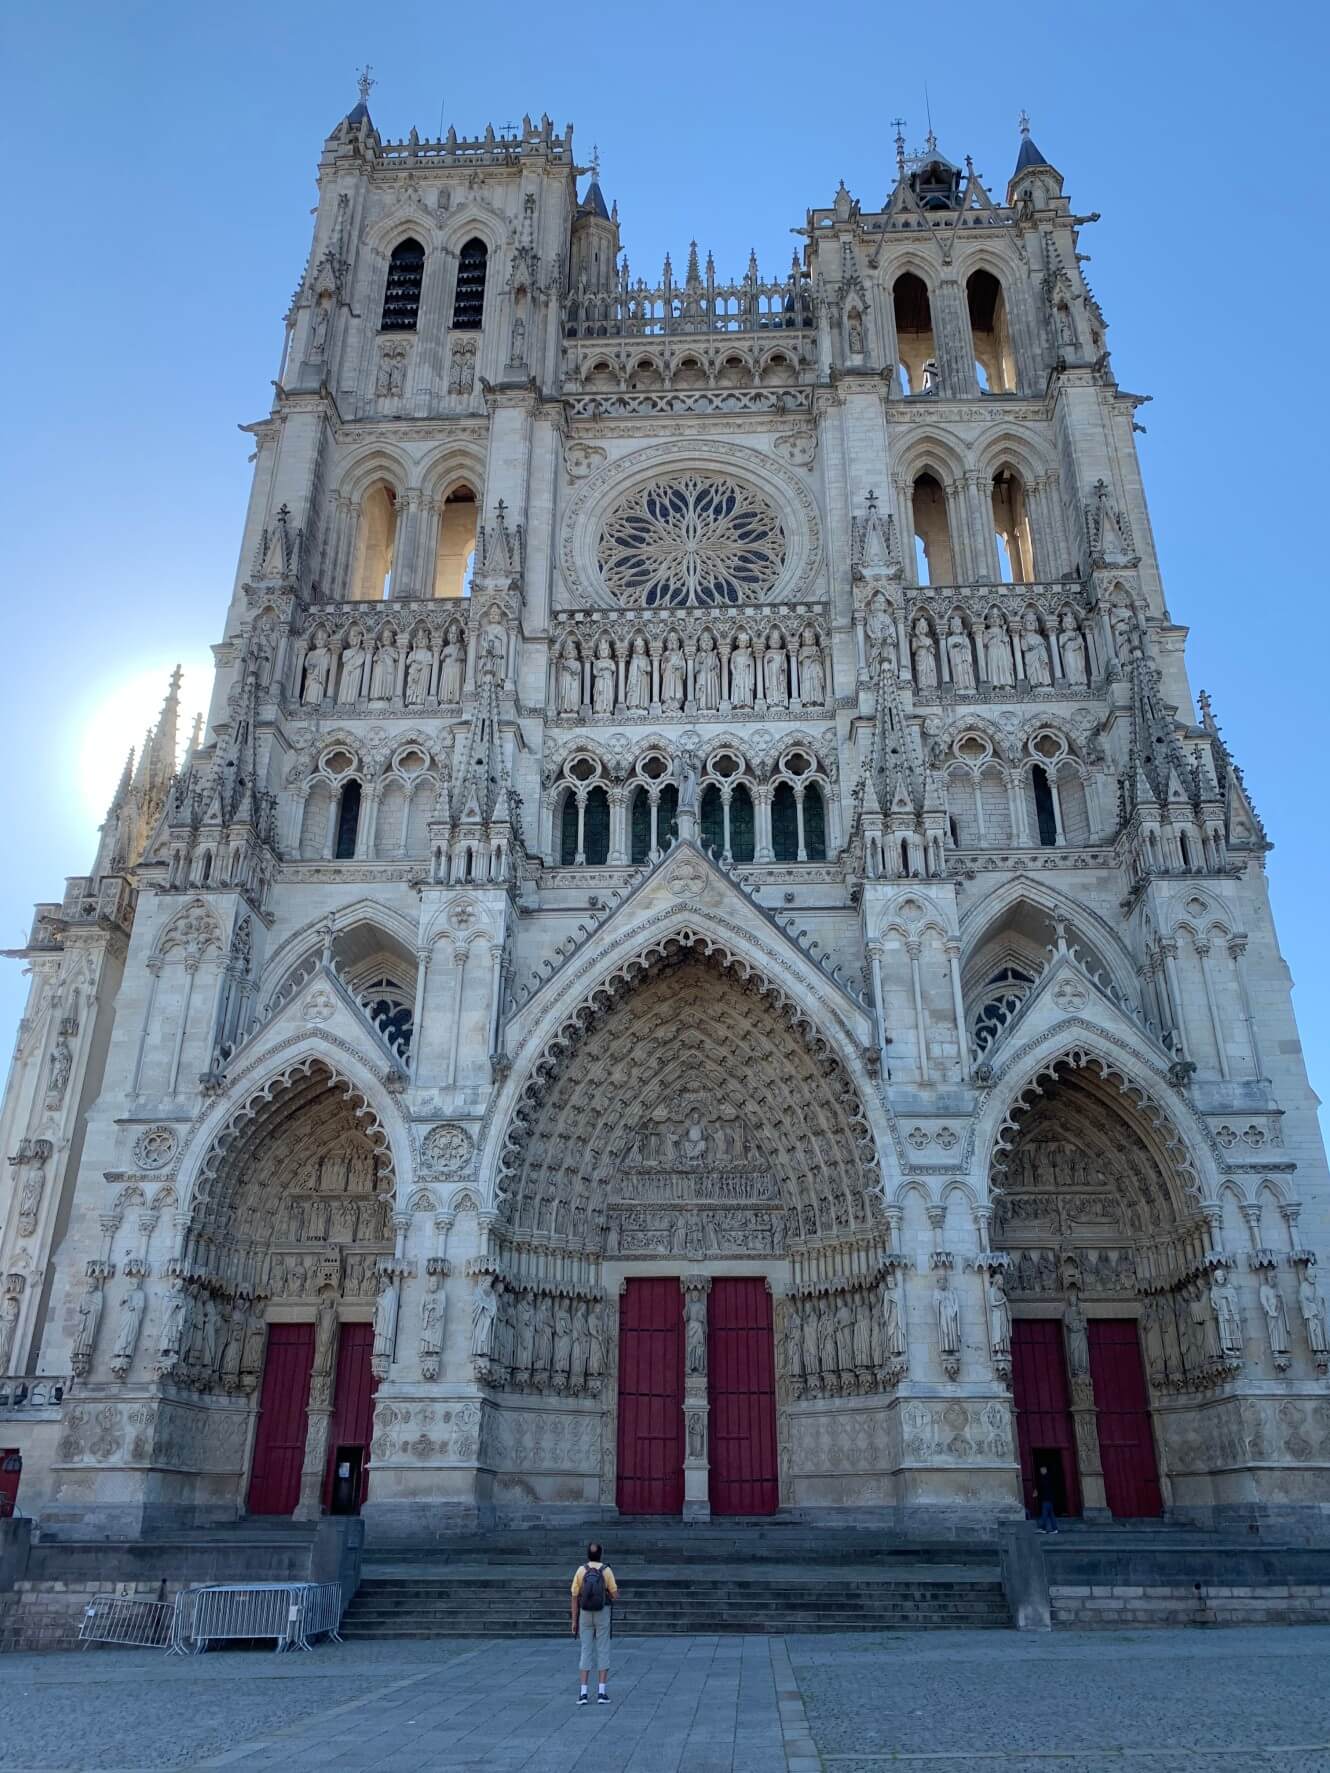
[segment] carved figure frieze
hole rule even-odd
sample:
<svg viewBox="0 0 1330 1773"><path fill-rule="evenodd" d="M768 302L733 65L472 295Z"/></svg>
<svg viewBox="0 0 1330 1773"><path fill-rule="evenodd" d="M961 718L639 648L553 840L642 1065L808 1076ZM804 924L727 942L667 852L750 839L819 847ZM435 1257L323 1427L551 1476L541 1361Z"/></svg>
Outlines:
<svg viewBox="0 0 1330 1773"><path fill-rule="evenodd" d="M790 1399L861 1396L894 1390L907 1369L905 1330L893 1271L842 1286L816 1287L790 1295L782 1305L777 1333L784 1394Z"/></svg>

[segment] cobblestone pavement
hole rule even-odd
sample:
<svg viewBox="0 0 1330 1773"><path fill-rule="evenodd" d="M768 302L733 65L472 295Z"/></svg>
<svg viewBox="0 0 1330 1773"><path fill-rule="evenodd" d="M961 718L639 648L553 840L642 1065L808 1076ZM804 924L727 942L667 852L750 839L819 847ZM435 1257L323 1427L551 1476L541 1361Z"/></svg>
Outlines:
<svg viewBox="0 0 1330 1773"><path fill-rule="evenodd" d="M980 1632L789 1637L621 1639L615 1644L610 1707L576 1708L572 1641L467 1639L325 1645L306 1655L227 1650L188 1660L134 1650L0 1657L0 1767L108 1772L167 1767L384 1768L519 1773L814 1773L1124 1773L1330 1772L1330 1627L1267 1628L1206 1631L1031 1634Z"/></svg>

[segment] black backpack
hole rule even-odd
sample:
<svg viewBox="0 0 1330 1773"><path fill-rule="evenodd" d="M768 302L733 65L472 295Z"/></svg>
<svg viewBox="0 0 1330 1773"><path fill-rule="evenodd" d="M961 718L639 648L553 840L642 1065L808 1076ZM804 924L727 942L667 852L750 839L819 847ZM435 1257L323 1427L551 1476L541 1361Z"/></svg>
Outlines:
<svg viewBox="0 0 1330 1773"><path fill-rule="evenodd" d="M581 1611L595 1613L602 1611L607 1604L607 1591L603 1570L588 1565L583 1567L583 1574L579 1597L579 1606Z"/></svg>

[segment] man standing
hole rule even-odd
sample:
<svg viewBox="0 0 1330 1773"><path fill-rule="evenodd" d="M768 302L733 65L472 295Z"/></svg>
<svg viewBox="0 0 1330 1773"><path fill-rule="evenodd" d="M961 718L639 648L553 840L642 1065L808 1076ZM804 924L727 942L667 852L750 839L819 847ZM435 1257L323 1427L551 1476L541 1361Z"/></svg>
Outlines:
<svg viewBox="0 0 1330 1773"><path fill-rule="evenodd" d="M577 1704L589 1704L588 1687L590 1669L594 1666L598 1669L598 1704L608 1704L607 1681L610 1657L611 1607L618 1594L614 1573L602 1560L602 1546L594 1541L587 1546L587 1559L576 1571L571 1588L571 1633L580 1639L580 1689Z"/></svg>
<svg viewBox="0 0 1330 1773"><path fill-rule="evenodd" d="M1056 1486L1054 1478L1047 1465L1041 1463L1038 1468L1034 1486L1037 1501L1039 1505L1038 1525L1041 1531L1055 1533L1059 1531L1056 1521L1055 1505L1056 1497Z"/></svg>

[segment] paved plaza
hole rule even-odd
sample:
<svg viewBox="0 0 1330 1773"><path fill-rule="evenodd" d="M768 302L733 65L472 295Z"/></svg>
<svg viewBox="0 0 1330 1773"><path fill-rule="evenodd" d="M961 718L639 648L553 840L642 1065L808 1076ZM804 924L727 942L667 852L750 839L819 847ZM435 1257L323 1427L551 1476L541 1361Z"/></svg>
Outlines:
<svg viewBox="0 0 1330 1773"><path fill-rule="evenodd" d="M1330 1773L1330 1627L1039 1635L990 1632L865 1636L623 1639L616 1645L610 1707L576 1708L572 1641L467 1639L323 1646L307 1656L231 1650L188 1660L139 1651L94 1651L0 1658L0 1768L99 1770L186 1767L500 1770L511 1773L877 1773L897 1766L928 1773L1103 1773L1123 1768Z"/></svg>

